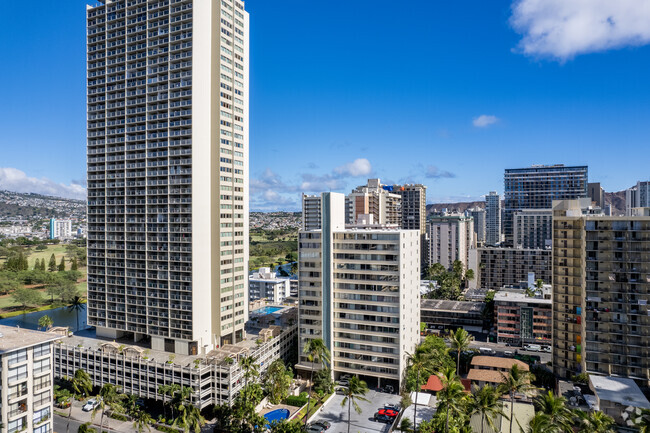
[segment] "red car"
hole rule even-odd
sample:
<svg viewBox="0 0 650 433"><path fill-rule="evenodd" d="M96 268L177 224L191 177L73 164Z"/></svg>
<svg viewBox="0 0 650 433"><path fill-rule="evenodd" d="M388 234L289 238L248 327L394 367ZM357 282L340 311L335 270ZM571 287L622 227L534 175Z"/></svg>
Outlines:
<svg viewBox="0 0 650 433"><path fill-rule="evenodd" d="M394 418L398 416L398 412L391 409L380 409L378 412L379 415L385 415Z"/></svg>

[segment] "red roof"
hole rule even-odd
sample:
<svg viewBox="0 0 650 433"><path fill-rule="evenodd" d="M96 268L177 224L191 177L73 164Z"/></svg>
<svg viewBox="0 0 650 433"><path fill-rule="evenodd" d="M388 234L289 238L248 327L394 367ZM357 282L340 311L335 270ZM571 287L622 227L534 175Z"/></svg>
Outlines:
<svg viewBox="0 0 650 433"><path fill-rule="evenodd" d="M440 378L436 375L431 375L428 380L426 385L422 385L421 389L426 391L430 391L437 392L442 390L443 388Z"/></svg>

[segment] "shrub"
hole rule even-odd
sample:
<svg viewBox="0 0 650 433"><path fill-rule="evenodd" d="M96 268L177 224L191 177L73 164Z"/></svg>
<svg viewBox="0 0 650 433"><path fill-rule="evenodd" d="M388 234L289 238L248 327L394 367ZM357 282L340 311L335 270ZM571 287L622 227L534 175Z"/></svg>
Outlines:
<svg viewBox="0 0 650 433"><path fill-rule="evenodd" d="M304 406L307 402L308 401L307 397L302 395L298 396L288 396L285 401L286 404L291 406L300 407Z"/></svg>

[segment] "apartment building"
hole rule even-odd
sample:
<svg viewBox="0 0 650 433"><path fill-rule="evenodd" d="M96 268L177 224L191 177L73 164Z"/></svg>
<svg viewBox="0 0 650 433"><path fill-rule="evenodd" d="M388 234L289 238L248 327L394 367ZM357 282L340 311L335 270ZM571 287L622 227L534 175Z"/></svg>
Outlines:
<svg viewBox="0 0 650 433"><path fill-rule="evenodd" d="M321 195L307 195L303 193L302 196L302 226L303 230L315 230L321 228Z"/></svg>
<svg viewBox="0 0 650 433"><path fill-rule="evenodd" d="M552 209L524 209L514 213L513 218L513 232L514 246L517 248L529 248L538 249L551 247L552 237Z"/></svg>
<svg viewBox="0 0 650 433"><path fill-rule="evenodd" d="M431 331L440 332L444 330L454 330L459 327L461 327L468 331L477 331L479 332L483 330L483 312L486 304L483 302L457 301L426 299L422 299L420 308L421 322L426 324L426 328Z"/></svg>
<svg viewBox="0 0 650 433"><path fill-rule="evenodd" d="M276 304L280 304L291 294L290 285L290 279L285 277L277 277L276 272L267 267L263 267L252 273L249 277L249 301L264 299Z"/></svg>
<svg viewBox="0 0 650 433"><path fill-rule="evenodd" d="M549 286L549 292L547 296L541 293L536 293L532 296L521 290L505 288L495 293L494 299L495 319L497 331L497 342L518 346L529 343L550 346L552 342L552 304Z"/></svg>
<svg viewBox="0 0 650 433"><path fill-rule="evenodd" d="M424 235L426 231L426 186L421 184L405 184L403 185L393 185L392 192L401 197L401 228L407 230L419 230Z"/></svg>
<svg viewBox="0 0 650 433"><path fill-rule="evenodd" d="M469 262L469 251L476 246L473 219L460 214L450 215L432 216L427 222L427 267L439 262L447 269L451 269L454 261L459 260L463 265L466 270Z"/></svg>
<svg viewBox="0 0 650 433"><path fill-rule="evenodd" d="M644 386L650 385L650 360L649 356L650 314L648 307L650 296L650 216L612 217L583 214L576 200L554 203L553 264L553 371L562 378L582 372L632 378Z"/></svg>
<svg viewBox="0 0 650 433"><path fill-rule="evenodd" d="M249 18L241 0L206 1L178 0L100 0L87 8L87 140L88 230L88 323L96 327L98 335L113 339L129 336L135 341L149 335L153 349L185 354L242 340L247 317L248 205Z"/></svg>
<svg viewBox="0 0 650 433"><path fill-rule="evenodd" d="M636 185L626 190L626 216L633 216L635 208L646 208L650 207L650 181L639 181Z"/></svg>
<svg viewBox="0 0 650 433"><path fill-rule="evenodd" d="M485 219L486 223L486 237L485 244L488 246L495 246L500 244L502 231L502 223L501 219L502 215L501 198L497 192L492 191L485 197L486 207L486 215Z"/></svg>
<svg viewBox="0 0 650 433"><path fill-rule="evenodd" d="M52 422L53 408L52 345L57 336L53 334L0 325L0 345L1 379L0 390L1 400L0 413L3 430L11 433L23 431L38 433L51 433L53 428Z"/></svg>
<svg viewBox="0 0 650 433"><path fill-rule="evenodd" d="M375 224L387 224L399 227L401 223L401 199L400 195L392 193L392 186L382 185L379 179L368 179L367 184L355 188L346 198L346 224L356 224L359 217L363 215L371 215Z"/></svg>
<svg viewBox="0 0 650 433"><path fill-rule="evenodd" d="M303 230L299 233L299 355L298 370L309 371L312 365L303 353L303 349L310 339L322 338L332 355L331 366L334 376L345 374L358 374L369 383L381 386L391 384L397 389L401 382L406 364L406 353L415 349L419 339L419 323L420 233L416 230L376 227L345 227L345 200L342 194L322 193L322 229L309 231Z"/></svg>
<svg viewBox="0 0 650 433"><path fill-rule="evenodd" d="M473 217L473 227L477 244L483 245L486 240L486 213L485 209L477 208L473 208L466 211L466 216Z"/></svg>
<svg viewBox="0 0 650 433"><path fill-rule="evenodd" d="M552 200L568 200L588 197L588 166L566 166L562 164L555 165L534 165L528 168L506 169L504 177L504 199L503 230L506 246L514 246L514 231L513 227L514 213L526 209L552 209Z"/></svg>
<svg viewBox="0 0 650 433"><path fill-rule="evenodd" d="M49 223L49 239L57 239L64 240L73 238L72 224L72 220L60 220L52 218Z"/></svg>
<svg viewBox="0 0 650 433"><path fill-rule="evenodd" d="M546 283L550 283L552 276L552 251L548 249L527 249L492 247L483 247L476 250L478 272L475 268L477 287L492 290L499 290L505 286L517 286L520 282L528 280L528 274L532 272Z"/></svg>
<svg viewBox="0 0 650 433"><path fill-rule="evenodd" d="M605 205L605 191L601 186L600 182L588 182L588 196L594 206L604 209Z"/></svg>

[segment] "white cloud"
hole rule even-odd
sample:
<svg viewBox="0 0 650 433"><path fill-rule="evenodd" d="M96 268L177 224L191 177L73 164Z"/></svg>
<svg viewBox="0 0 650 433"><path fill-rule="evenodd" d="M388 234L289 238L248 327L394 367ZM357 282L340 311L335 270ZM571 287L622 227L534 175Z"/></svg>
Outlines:
<svg viewBox="0 0 650 433"><path fill-rule="evenodd" d="M69 185L58 183L46 178L38 178L30 177L24 172L18 169L9 167L0 168L0 189L23 193L34 193L59 197L86 200L86 188L75 181Z"/></svg>
<svg viewBox="0 0 650 433"><path fill-rule="evenodd" d="M500 119L493 115L487 115L483 114L473 119L472 123L474 124L472 125L479 128L483 128L493 124L497 123Z"/></svg>
<svg viewBox="0 0 650 433"><path fill-rule="evenodd" d="M447 178L455 178L456 176L454 173L444 170L439 169L437 166L430 165L426 167L425 173L425 177L434 179Z"/></svg>
<svg viewBox="0 0 650 433"><path fill-rule="evenodd" d="M365 158L359 158L351 162L343 165L334 169L334 172L341 176L346 176L355 177L364 176L370 174L372 170L371 164L369 160Z"/></svg>
<svg viewBox="0 0 650 433"><path fill-rule="evenodd" d="M629 46L638 46L650 43L650 2L646 0L516 0L513 4L513 13L510 21L515 30L523 35L518 48L525 54L550 57L565 60L581 54L601 51Z"/></svg>

